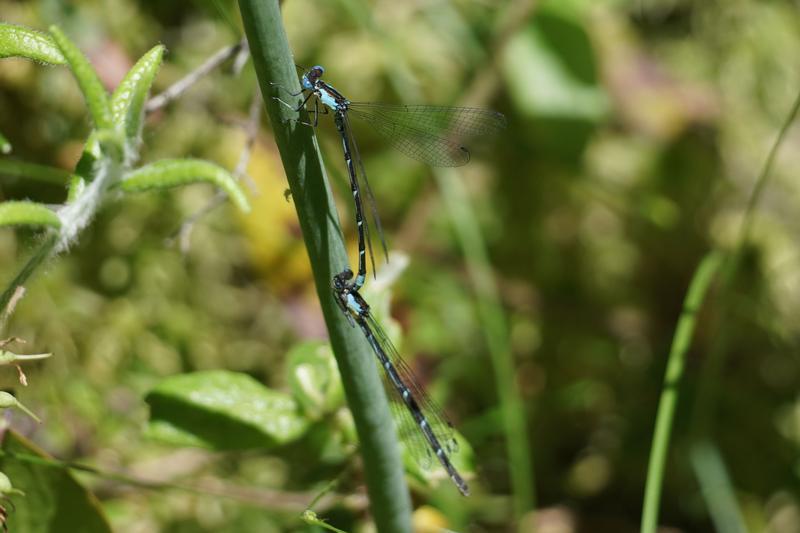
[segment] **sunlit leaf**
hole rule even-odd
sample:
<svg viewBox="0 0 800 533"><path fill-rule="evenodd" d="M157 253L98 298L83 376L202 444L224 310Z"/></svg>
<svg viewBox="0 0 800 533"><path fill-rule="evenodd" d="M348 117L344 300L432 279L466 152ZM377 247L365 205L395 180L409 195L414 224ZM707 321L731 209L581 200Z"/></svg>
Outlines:
<svg viewBox="0 0 800 533"><path fill-rule="evenodd" d="M344 399L338 368L329 344L317 341L298 344L288 354L287 368L288 378L294 397L301 405L304 411L310 418L317 420L341 406Z"/></svg>
<svg viewBox="0 0 800 533"><path fill-rule="evenodd" d="M45 34L22 26L0 23L0 58L13 57L23 57L44 63L57 64L66 64L65 58L51 37Z"/></svg>
<svg viewBox="0 0 800 533"><path fill-rule="evenodd" d="M41 204L25 201L10 201L0 203L0 226L15 226L19 225L39 227L60 227L61 223L57 215L47 207Z"/></svg>
<svg viewBox="0 0 800 533"><path fill-rule="evenodd" d="M129 141L134 141L138 138L142 123L144 105L156 74L161 64L165 47L158 44L145 54L139 60L130 70L114 92L111 98L111 108L113 121L117 124L124 121L124 129L126 137Z"/></svg>
<svg viewBox="0 0 800 533"><path fill-rule="evenodd" d="M609 111L609 102L599 83L593 47L581 20L574 10L560 9L542 9L528 26L511 38L505 51L504 63L506 78L511 94L518 108L532 115L597 121Z"/></svg>
<svg viewBox="0 0 800 533"><path fill-rule="evenodd" d="M9 531L31 533L51 533L58 531L81 533L110 533L111 529L101 509L97 499L73 478L69 471L59 466L45 464L46 455L32 444L12 431L7 431L4 435L2 447L4 454L0 459L0 469L10 478L15 488L22 491L24 495L13 495L9 497L13 505L13 511L9 513L8 521ZM33 460L23 460L26 456Z"/></svg>
<svg viewBox="0 0 800 533"><path fill-rule="evenodd" d="M306 432L310 421L300 413L298 403L288 395L267 388L248 375L226 371L208 371L175 376L160 383L146 398L151 410L151 426L147 432L153 437L181 445L188 444L222 450L259 448L267 449L293 442Z"/></svg>
<svg viewBox="0 0 800 533"><path fill-rule="evenodd" d="M8 154L12 151L12 147L10 143L2 134L0 131L0 154Z"/></svg>
<svg viewBox="0 0 800 533"><path fill-rule="evenodd" d="M85 56L77 47L57 26L51 26L50 31L56 44L65 58L82 92L90 113L97 128L102 129L111 128L112 124L109 97L96 72Z"/></svg>
<svg viewBox="0 0 800 533"><path fill-rule="evenodd" d="M206 161L190 159L166 159L149 164L126 175L118 185L122 190L130 192L170 188L197 182L207 182L215 185L226 192L236 206L242 211L249 212L249 205L245 195L230 172L215 164Z"/></svg>

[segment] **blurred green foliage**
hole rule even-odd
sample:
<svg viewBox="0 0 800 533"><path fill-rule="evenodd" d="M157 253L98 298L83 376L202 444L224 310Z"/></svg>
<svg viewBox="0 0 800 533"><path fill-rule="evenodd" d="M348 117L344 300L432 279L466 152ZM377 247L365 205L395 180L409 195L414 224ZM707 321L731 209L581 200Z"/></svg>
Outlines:
<svg viewBox="0 0 800 533"><path fill-rule="evenodd" d="M285 24L299 65L324 64L328 81L354 100L481 105L503 111L510 125L503 136L475 151L471 164L459 170L483 233L509 329L508 338L529 431L539 513L523 516L520 528L558 526L564 531L623 532L638 529L649 449L667 354L690 276L708 249L733 247L754 181L800 86L793 50L800 48L800 14L791 0L725 2L688 0L496 2L284 1ZM41 426L14 414L13 427L53 456L149 480L166 488L153 491L105 476L80 474L79 482L95 494L115 531L275 531L303 529L300 513L331 480L336 486L313 509L333 525L352 532L368 521L351 426L331 377L330 359L317 353L325 333L293 211L268 128L261 129L248 173L257 186L247 217L226 205L195 222L186 251L178 246L181 223L212 201L209 185L127 197L101 212L78 243L34 278L4 333L26 339L25 352L53 352L53 358L24 367L30 386L22 388L13 369L5 371L3 384L44 419ZM708 531L714 527L698 478L705 470L688 459L697 427L716 444L744 522L753 531L791 532L800 528L798 497L800 256L798 244L798 127L793 127L775 165L736 278L724 300L710 299L701 312L681 392L659 522L682 531ZM506 531L514 521L504 428L472 280L451 219L429 170L393 151L366 127L356 132L392 248L412 259L389 293L369 297L387 322L389 309L398 326L398 346L474 451L474 496L464 500L447 484L414 483L418 521L455 530ZM114 88L137 59L159 42L168 49L154 89L161 91L240 36L235 3L81 2L0 2L2 21L44 30L55 23L88 55L107 89ZM168 385L208 374L228 371L263 392L294 398L309 429L296 441L273 449L220 452L174 447L151 438L148 402ZM51 165L72 172L91 128L80 92L66 69L4 58L0 63L0 131L13 149L3 160ZM228 63L144 123L142 161L196 156L233 170L245 139L242 129L257 82L249 64L236 76ZM317 130L350 242L354 234L338 137L328 120ZM63 203L65 186L2 174L0 199ZM28 230L0 229L0 278L9 280L41 237ZM4 461L0 467L22 491L25 476ZM697 413L695 400L711 394L710 413ZM315 399L304 381L310 374L325 394ZM703 370L714 353L724 353L719 368Z"/></svg>

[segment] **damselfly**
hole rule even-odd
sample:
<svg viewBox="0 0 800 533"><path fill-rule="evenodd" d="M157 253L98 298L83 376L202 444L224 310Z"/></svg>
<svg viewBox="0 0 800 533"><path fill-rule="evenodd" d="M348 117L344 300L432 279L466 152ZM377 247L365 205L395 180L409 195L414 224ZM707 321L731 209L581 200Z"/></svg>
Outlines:
<svg viewBox="0 0 800 533"><path fill-rule="evenodd" d="M392 403L403 440L409 444L410 451L424 467L428 467L432 456L436 457L460 492L465 496L469 495L469 487L452 463L449 455L458 451L458 445L454 435L453 427L435 403L424 392L413 372L402 358L380 325L371 314L370 307L351 282L352 272L348 269L333 278L332 286L335 300L351 324L360 328L374 352L397 401ZM412 433L402 435L410 429L404 421L409 414L415 427Z"/></svg>
<svg viewBox="0 0 800 533"><path fill-rule="evenodd" d="M300 106L294 106L276 97L277 101L296 111L305 107L313 97L313 126L317 125L321 101L323 105L321 113L333 112L335 123L342 140L345 161L348 169L351 191L354 199L359 251L358 272L350 287L356 291L362 287L366 279L366 249L369 249L370 259L374 270L375 264L368 224L365 220L361 197L362 184L369 200L373 223L379 235L384 252L388 255L374 199L350 124L349 116L353 116L368 123L393 146L404 154L433 166L458 166L468 163L471 153L462 143L465 139L494 134L505 127L506 121L502 114L491 110L462 107L365 103L351 102L335 89L321 79L325 69L320 66L314 66L302 75L302 90L294 94L282 87L278 86L294 98L307 92Z"/></svg>

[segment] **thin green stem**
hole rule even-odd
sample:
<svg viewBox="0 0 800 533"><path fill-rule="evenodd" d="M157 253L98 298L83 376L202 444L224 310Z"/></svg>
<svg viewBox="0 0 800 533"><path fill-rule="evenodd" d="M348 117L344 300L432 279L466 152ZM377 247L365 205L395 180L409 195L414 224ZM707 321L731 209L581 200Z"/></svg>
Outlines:
<svg viewBox="0 0 800 533"><path fill-rule="evenodd" d="M719 376L728 352L727 348L731 338L731 328L718 327L728 322L733 304L731 290L739 269L744 249L750 239L756 209L767 184L774 162L790 128L800 111L800 90L794 101L765 160L747 203L735 248L726 258L722 271L718 302L719 315L717 319L718 329L713 346L704 362L700 374L694 407L691 417L692 452L694 470L701 486L715 524L719 531L738 531L742 529L741 512L735 508L736 499L722 455L716 449L710 436L713 430L715 403L719 388ZM707 466L702 459L714 462Z"/></svg>
<svg viewBox="0 0 800 533"><path fill-rule="evenodd" d="M792 107L783 124L776 139L769 152L755 185L746 207L738 240L735 254L737 261L745 245L749 238L753 222L754 213L766 185L779 149L782 144L789 129L800 111L800 92L798 92Z"/></svg>
<svg viewBox="0 0 800 533"><path fill-rule="evenodd" d="M735 491L719 448L709 440L700 440L692 444L690 454L691 463L699 481L703 497L706 501L715 529L719 533L746 533L747 529L743 515L738 505Z"/></svg>
<svg viewBox="0 0 800 533"><path fill-rule="evenodd" d="M466 259L467 267L476 292L479 314L486 336L502 413L513 493L515 516L519 519L522 514L535 507L534 467L530 451L525 411L516 378L509 340L508 327L482 233L462 182L453 170L437 169L435 176Z"/></svg>
<svg viewBox="0 0 800 533"><path fill-rule="evenodd" d="M388 406L372 355L360 332L351 327L335 303L331 288L332 277L349 265L334 205L312 129L297 123L298 115L272 98L278 94L273 82L292 92L299 91L298 79L283 26L278 0L239 0L239 5L255 68L289 184L311 265L321 306L341 373L345 391L359 437L372 513L378 530L382 532L410 531L410 502ZM280 96L292 103L300 103L299 98L291 98L280 90Z"/></svg>
<svg viewBox="0 0 800 533"><path fill-rule="evenodd" d="M641 533L655 533L657 526L664 472L676 405L679 398L679 386L683 378L686 355L692 339L697 319L697 315L711 282L721 265L723 256L720 252L712 251L704 257L694 274L683 303L683 309L673 339L668 361L657 415L648 468L641 527Z"/></svg>
<svg viewBox="0 0 800 533"><path fill-rule="evenodd" d="M52 232L40 245L28 261L9 284L0 297L0 309L6 308L18 287L21 287L33 274L52 254L58 242L58 236L56 232Z"/></svg>
<svg viewBox="0 0 800 533"><path fill-rule="evenodd" d="M64 250L75 241L82 230L90 223L103 201L106 192L110 185L118 181L121 174L120 160L121 154L111 150L98 165L98 169L94 180L90 182L76 199L62 208L58 213L61 224L60 229L49 234L36 250L28 261L0 296L0 310L5 308L17 289L25 283L46 260Z"/></svg>

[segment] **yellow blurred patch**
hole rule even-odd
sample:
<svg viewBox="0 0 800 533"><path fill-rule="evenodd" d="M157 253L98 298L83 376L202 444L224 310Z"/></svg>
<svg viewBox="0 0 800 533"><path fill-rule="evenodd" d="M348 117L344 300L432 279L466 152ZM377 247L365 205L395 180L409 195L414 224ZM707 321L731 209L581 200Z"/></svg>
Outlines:
<svg viewBox="0 0 800 533"><path fill-rule="evenodd" d="M286 193L288 187L279 154L271 137L261 136L254 145L246 173L256 186L256 191L250 191L249 198L252 208L249 214L238 213L248 242L252 262L265 278L269 279L271 287L284 291L308 284L311 277L310 267L292 199ZM245 140L241 130L231 130L230 135L224 135L220 142L219 157L227 168L234 169ZM246 177L242 184L247 189Z"/></svg>
<svg viewBox="0 0 800 533"><path fill-rule="evenodd" d="M414 533L441 533L443 529L448 526L448 522L445 516L436 508L429 506L420 506L412 515L412 525Z"/></svg>
<svg viewBox="0 0 800 533"><path fill-rule="evenodd" d="M278 151L271 136L261 136L254 145L247 172L257 189L248 193L252 209L249 214L238 213L248 240L252 262L269 282L271 287L284 291L294 290L302 286L314 293L310 267L293 201L288 192L288 185ZM238 128L231 128L221 135L220 143L215 150L214 159L227 168L234 169L245 141L244 133ZM338 206L343 226L348 235L352 232L352 206ZM354 235L347 238L348 256L351 262L351 268L356 269L357 243ZM243 181L241 186L248 188L248 181Z"/></svg>

